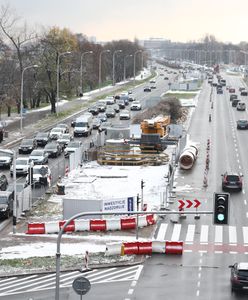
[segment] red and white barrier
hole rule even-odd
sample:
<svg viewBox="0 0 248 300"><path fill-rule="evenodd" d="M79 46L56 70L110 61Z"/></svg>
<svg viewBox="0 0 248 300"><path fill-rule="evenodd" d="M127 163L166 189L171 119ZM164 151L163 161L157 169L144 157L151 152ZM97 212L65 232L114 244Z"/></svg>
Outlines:
<svg viewBox="0 0 248 300"><path fill-rule="evenodd" d="M91 220L85 219L80 219L74 220L70 222L65 229L65 232L88 231L94 231L127 230L136 229L136 217L121 217L123 218L107 219L95 219ZM61 221L57 221L38 223L28 223L28 229L27 234L39 234L58 233L61 227L65 224L65 220ZM153 215L143 215L139 217L138 227L145 227L150 225L154 225L156 222L156 217Z"/></svg>
<svg viewBox="0 0 248 300"><path fill-rule="evenodd" d="M182 255L183 253L183 242L181 241L136 241L134 242L112 243L110 243L106 244L106 248L105 253L106 256L117 255L150 255L153 253L171 254Z"/></svg>
<svg viewBox="0 0 248 300"><path fill-rule="evenodd" d="M69 173L69 166L66 166L65 171L65 177L68 177Z"/></svg>

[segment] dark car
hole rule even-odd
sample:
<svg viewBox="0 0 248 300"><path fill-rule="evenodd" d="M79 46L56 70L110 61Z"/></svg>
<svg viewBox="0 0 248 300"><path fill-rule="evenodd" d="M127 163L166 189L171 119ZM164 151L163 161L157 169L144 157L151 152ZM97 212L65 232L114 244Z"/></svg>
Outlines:
<svg viewBox="0 0 248 300"><path fill-rule="evenodd" d="M0 167L3 168L10 168L11 165L13 160L14 154L15 153L11 150L7 149L0 149Z"/></svg>
<svg viewBox="0 0 248 300"><path fill-rule="evenodd" d="M100 127L102 122L101 121L99 118L95 118L94 120L93 118L93 129L99 129L99 127Z"/></svg>
<svg viewBox="0 0 248 300"><path fill-rule="evenodd" d="M37 133L37 134L35 138L37 145L43 147L50 141L49 134L49 132L41 132Z"/></svg>
<svg viewBox="0 0 248 300"><path fill-rule="evenodd" d="M217 88L217 94L223 94L223 89L218 87Z"/></svg>
<svg viewBox="0 0 248 300"><path fill-rule="evenodd" d="M240 100L239 99L235 99L233 100L232 101L232 107L237 107L238 103Z"/></svg>
<svg viewBox="0 0 248 300"><path fill-rule="evenodd" d="M166 76L165 78L164 76L164 80L168 80L170 79Z"/></svg>
<svg viewBox="0 0 248 300"><path fill-rule="evenodd" d="M239 290L248 289L248 263L246 262L239 262L241 263L236 263L233 265L229 266L231 269L231 275L230 279L231 283L231 290L234 291Z"/></svg>
<svg viewBox="0 0 248 300"><path fill-rule="evenodd" d="M48 155L50 157L57 157L62 153L62 149L59 143L53 142L48 143L45 147L44 150Z"/></svg>
<svg viewBox="0 0 248 300"><path fill-rule="evenodd" d="M99 110L97 106L93 106L89 108L88 111L89 112L93 115L97 115L99 112Z"/></svg>
<svg viewBox="0 0 248 300"><path fill-rule="evenodd" d="M34 164L40 164L40 165L48 163L48 154L43 150L36 149L32 151L29 157L29 159L31 162L32 160Z"/></svg>
<svg viewBox="0 0 248 300"><path fill-rule="evenodd" d="M149 87L144 87L144 90L142 91L147 92L151 92L151 88Z"/></svg>
<svg viewBox="0 0 248 300"><path fill-rule="evenodd" d="M242 179L243 175L240 175L236 173L230 173L224 172L226 173L222 174L222 189L223 191L228 190L235 190L242 191L242 185L243 187Z"/></svg>
<svg viewBox="0 0 248 300"><path fill-rule="evenodd" d="M116 102L118 105L120 109L124 109L125 107L125 101L122 99L117 99Z"/></svg>
<svg viewBox="0 0 248 300"><path fill-rule="evenodd" d="M8 219L13 213L13 208L14 196L14 192L6 191L0 191L0 219Z"/></svg>
<svg viewBox="0 0 248 300"><path fill-rule="evenodd" d="M237 122L237 129L248 129L248 120L243 119L239 119Z"/></svg>
<svg viewBox="0 0 248 300"><path fill-rule="evenodd" d="M0 172L0 190L2 191L6 191L8 186L8 182L7 178L5 174L1 174Z"/></svg>
<svg viewBox="0 0 248 300"><path fill-rule="evenodd" d="M113 109L115 108L109 107L107 108L105 113L106 113L107 118L114 118L116 114L115 110Z"/></svg>
<svg viewBox="0 0 248 300"><path fill-rule="evenodd" d="M230 87L229 89L229 93L235 93L235 88Z"/></svg>
<svg viewBox="0 0 248 300"><path fill-rule="evenodd" d="M242 90L240 94L242 96L248 96L248 94L247 90Z"/></svg>
<svg viewBox="0 0 248 300"><path fill-rule="evenodd" d="M37 148L37 144L35 139L23 139L19 147L19 154L30 154L33 150Z"/></svg>
<svg viewBox="0 0 248 300"><path fill-rule="evenodd" d="M231 96L230 94L230 101L232 101L239 98L238 97L236 94L232 94Z"/></svg>

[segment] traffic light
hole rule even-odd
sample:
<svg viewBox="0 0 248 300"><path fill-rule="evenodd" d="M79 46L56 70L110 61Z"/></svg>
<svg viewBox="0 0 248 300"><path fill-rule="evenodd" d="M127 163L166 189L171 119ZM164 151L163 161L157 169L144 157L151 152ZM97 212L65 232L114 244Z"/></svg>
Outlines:
<svg viewBox="0 0 248 300"><path fill-rule="evenodd" d="M214 204L213 223L216 225L228 225L229 213L229 194L227 193L214 193Z"/></svg>
<svg viewBox="0 0 248 300"><path fill-rule="evenodd" d="M141 183L141 189L143 189L145 185L145 183L142 178Z"/></svg>

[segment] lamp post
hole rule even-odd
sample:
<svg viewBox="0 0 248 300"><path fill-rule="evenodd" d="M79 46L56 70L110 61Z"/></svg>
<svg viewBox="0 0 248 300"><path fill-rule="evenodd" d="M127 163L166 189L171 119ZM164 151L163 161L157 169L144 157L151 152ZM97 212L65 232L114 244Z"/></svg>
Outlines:
<svg viewBox="0 0 248 300"><path fill-rule="evenodd" d="M133 55L130 54L130 55L125 56L124 59L124 81L126 81L126 61L128 57L132 57Z"/></svg>
<svg viewBox="0 0 248 300"><path fill-rule="evenodd" d="M32 66L28 66L23 69L21 79L21 96L20 111L20 130L22 134L23 126L23 93L24 77L24 72L28 69L32 68L36 68L39 66L37 65L30 65Z"/></svg>
<svg viewBox="0 0 248 300"><path fill-rule="evenodd" d="M58 53L57 62L57 90L56 105L56 112L58 116L58 109L59 93L59 80L60 64L60 57L68 54L72 54L71 53L70 51L66 51L68 52Z"/></svg>
<svg viewBox="0 0 248 300"><path fill-rule="evenodd" d="M101 87L101 66L102 54L107 52L108 53L111 51L108 49L105 50L103 50L100 52L99 59L99 90Z"/></svg>
<svg viewBox="0 0 248 300"><path fill-rule="evenodd" d="M142 52L142 50L137 50L134 54L134 67L133 74L134 78L133 81L135 85L136 68L136 56L137 54Z"/></svg>
<svg viewBox="0 0 248 300"><path fill-rule="evenodd" d="M121 50L115 50L113 53L113 67L112 76L113 76L112 81L113 87L115 84L115 57L116 53L120 53L123 51Z"/></svg>
<svg viewBox="0 0 248 300"><path fill-rule="evenodd" d="M87 54L93 54L93 51L86 51L85 53L84 51L81 55L80 64L80 82L81 92L83 96L83 65L82 67L83 57Z"/></svg>

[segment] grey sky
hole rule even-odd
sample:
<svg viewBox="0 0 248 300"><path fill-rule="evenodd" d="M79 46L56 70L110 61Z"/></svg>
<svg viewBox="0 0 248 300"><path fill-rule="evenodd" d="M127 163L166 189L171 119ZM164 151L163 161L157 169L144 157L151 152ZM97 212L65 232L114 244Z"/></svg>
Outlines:
<svg viewBox="0 0 248 300"><path fill-rule="evenodd" d="M69 28L73 33L82 33L88 36L95 36L99 40L104 40L121 39L126 38L132 40L136 37L140 39L152 37L161 37L170 39L173 41L179 41L200 40L206 33L215 35L217 39L225 42L228 41L235 43L242 41L248 41L248 36L247 32L248 24L248 20L246 13L248 10L248 0L184 0L0 0L0 4L4 4L9 3L11 7L15 9L17 14L22 17L31 25L56 26Z"/></svg>

